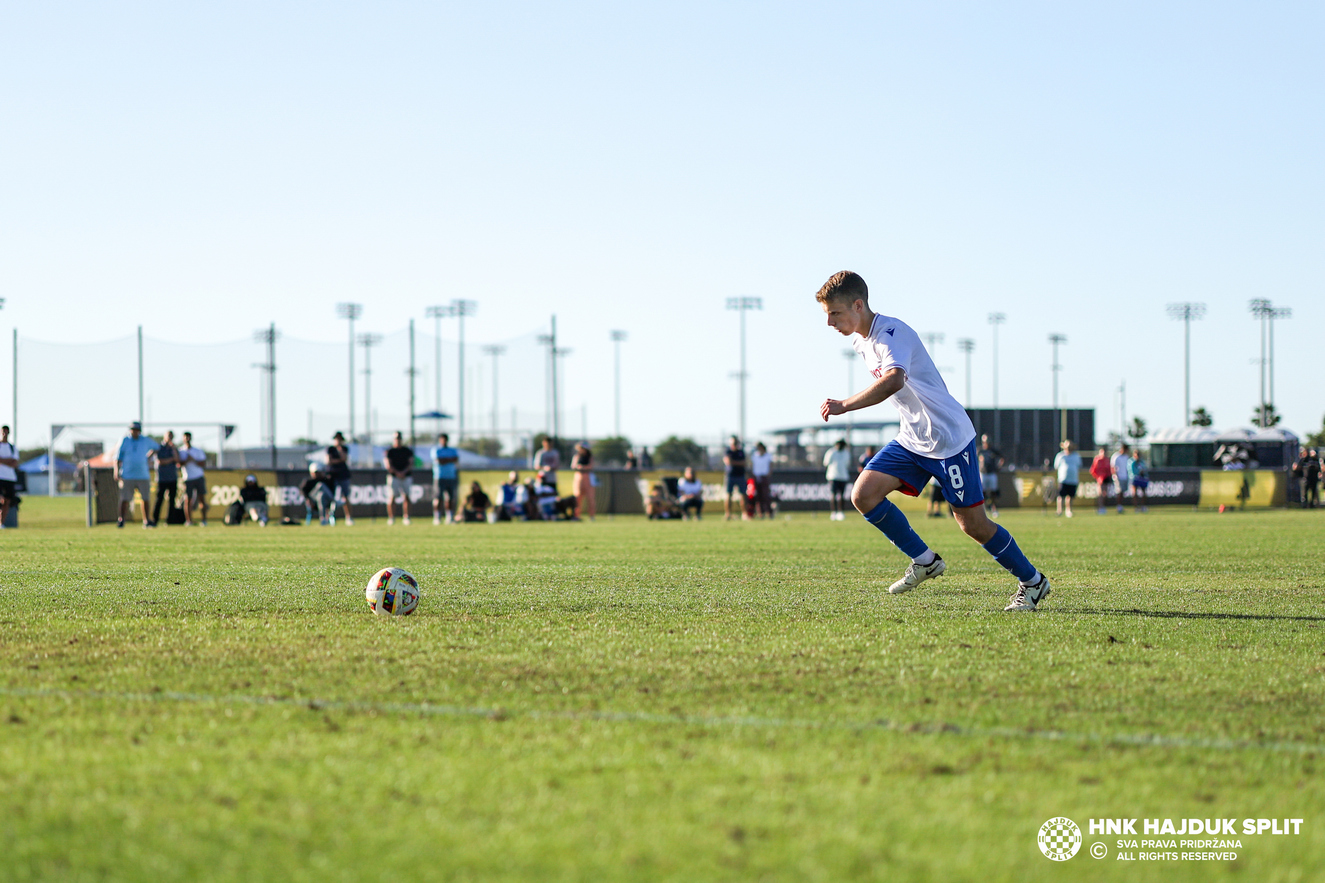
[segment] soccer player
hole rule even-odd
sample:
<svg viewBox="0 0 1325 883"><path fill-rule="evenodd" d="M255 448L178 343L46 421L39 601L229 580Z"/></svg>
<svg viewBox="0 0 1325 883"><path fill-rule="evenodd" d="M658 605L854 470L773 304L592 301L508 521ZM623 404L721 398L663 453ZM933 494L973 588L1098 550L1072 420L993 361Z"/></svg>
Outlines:
<svg viewBox="0 0 1325 883"><path fill-rule="evenodd" d="M872 312L869 305L867 285L858 274L844 270L831 277L815 296L826 313L828 325L849 338L875 379L870 387L843 400L825 399L820 410L822 419L893 400L902 424L898 436L874 455L854 485L851 500L860 513L913 561L904 575L888 589L893 595L909 591L946 570L945 562L916 534L902 512L886 498L894 490L916 497L932 476L938 481L960 528L1017 578L1018 585L1005 611L1033 611L1050 593L1050 581L1030 563L1008 531L990 520L984 511L974 427L961 405L952 397L914 329L897 319Z"/></svg>

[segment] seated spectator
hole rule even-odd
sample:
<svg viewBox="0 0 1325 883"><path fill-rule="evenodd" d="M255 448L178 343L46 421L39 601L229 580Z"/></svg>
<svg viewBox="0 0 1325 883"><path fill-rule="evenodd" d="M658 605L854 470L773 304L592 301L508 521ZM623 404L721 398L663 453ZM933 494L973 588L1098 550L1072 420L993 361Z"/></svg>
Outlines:
<svg viewBox="0 0 1325 883"><path fill-rule="evenodd" d="M331 524L333 518L330 514L334 501L334 493L331 475L322 464L314 462L309 465L309 477L301 484L300 489L306 502L307 512L305 523L309 523L316 512L321 525Z"/></svg>
<svg viewBox="0 0 1325 883"><path fill-rule="evenodd" d="M489 497L483 490L478 481L472 481L470 492L463 501L463 520L468 523L478 523L486 520L488 510L491 505L491 501Z"/></svg>
<svg viewBox="0 0 1325 883"><path fill-rule="evenodd" d="M696 479L694 467L687 467L682 478L678 482L678 501L680 510L683 516L688 519L692 516L697 520L702 519L703 499L703 484Z"/></svg>
<svg viewBox="0 0 1325 883"><path fill-rule="evenodd" d="M240 490L240 500L243 504L245 514L265 527L268 522L268 509L266 489L258 485L256 477L251 474L246 476L245 484Z"/></svg>
<svg viewBox="0 0 1325 883"><path fill-rule="evenodd" d="M652 493L646 501L646 514L649 519L665 520L680 518L681 514L674 500L670 497L664 484L658 483L653 486Z"/></svg>
<svg viewBox="0 0 1325 883"><path fill-rule="evenodd" d="M525 516L525 496L518 471L511 471L506 482L500 486L498 499L493 509L496 521L509 521L515 518Z"/></svg>
<svg viewBox="0 0 1325 883"><path fill-rule="evenodd" d="M536 482L532 481L526 486L535 504L525 507L535 511L534 520L542 520L573 519L575 515L576 499L573 495L558 499L556 486L548 480L552 477L545 474Z"/></svg>

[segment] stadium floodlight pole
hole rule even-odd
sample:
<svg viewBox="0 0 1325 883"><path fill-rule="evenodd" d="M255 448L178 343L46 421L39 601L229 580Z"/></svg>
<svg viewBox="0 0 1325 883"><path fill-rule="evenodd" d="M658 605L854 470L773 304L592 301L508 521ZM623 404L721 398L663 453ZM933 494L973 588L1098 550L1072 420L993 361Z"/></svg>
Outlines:
<svg viewBox="0 0 1325 883"><path fill-rule="evenodd" d="M483 353L492 356L493 369L492 388L493 401L492 408L492 428L494 441L499 439L498 418L498 358L507 351L505 345L483 345Z"/></svg>
<svg viewBox="0 0 1325 883"><path fill-rule="evenodd" d="M142 327L140 324L137 328L137 358L138 380L138 420L141 424L145 420L144 397L144 372Z"/></svg>
<svg viewBox="0 0 1325 883"><path fill-rule="evenodd" d="M970 338L957 338L956 343L959 350L965 354L966 379L965 392L965 407L969 409L971 405L971 354L975 347L975 340Z"/></svg>
<svg viewBox="0 0 1325 883"><path fill-rule="evenodd" d="M556 318L554 314L551 318L551 334L538 335L537 342L548 347L548 358L545 368L545 433L555 440L556 436L554 431L556 406L555 392L556 368L554 355L556 351Z"/></svg>
<svg viewBox="0 0 1325 883"><path fill-rule="evenodd" d="M992 346L993 371L992 375L993 389L994 445L999 444L1001 435L998 389L998 327L1007 321L1006 313L998 312L990 312L987 317L993 331Z"/></svg>
<svg viewBox="0 0 1325 883"><path fill-rule="evenodd" d="M407 371L409 379L409 443L412 447L416 444L415 421L416 408L415 381L417 373L416 364L415 333L414 319L409 319L409 367Z"/></svg>
<svg viewBox="0 0 1325 883"><path fill-rule="evenodd" d="M1053 348L1052 368L1053 380L1053 406L1056 414L1060 437L1060 442L1066 438L1066 420L1065 413L1059 404L1059 387L1058 376L1062 367L1058 358L1059 346L1067 342L1067 338L1064 334L1052 333L1047 337Z"/></svg>
<svg viewBox="0 0 1325 883"><path fill-rule="evenodd" d="M354 391L355 380L354 359L354 348L356 340L354 332L354 321L362 315L363 307L360 303L342 302L336 306L338 317L347 319L349 323L349 419L349 438L352 443L356 439L354 430L355 420Z"/></svg>
<svg viewBox="0 0 1325 883"><path fill-rule="evenodd" d="M433 305L425 308L425 316L435 320L435 406L437 413L442 413L442 354L441 319L454 316L454 308L450 305ZM440 432L440 417L438 425Z"/></svg>
<svg viewBox="0 0 1325 883"><path fill-rule="evenodd" d="M621 435L621 427L620 414L621 410L620 389L620 343L627 339L627 332L622 330L612 330L609 335L614 345L614 436L619 439Z"/></svg>
<svg viewBox="0 0 1325 883"><path fill-rule="evenodd" d="M271 466L274 471L277 467L277 450L275 394L275 343L279 335L273 322L267 329L262 329L254 333L254 339L258 342L267 344L267 362L256 365L267 373L267 419Z"/></svg>
<svg viewBox="0 0 1325 883"><path fill-rule="evenodd" d="M1258 298L1249 300L1249 310L1260 322L1260 337L1261 353L1259 361L1260 379L1260 397L1258 409L1260 416L1259 423L1263 429L1266 417L1267 390L1266 385L1267 359L1266 355L1267 339L1267 323L1273 308L1271 300L1262 298Z"/></svg>
<svg viewBox="0 0 1325 883"><path fill-rule="evenodd" d="M1190 391L1190 325L1192 321L1199 320L1204 317L1206 310L1206 304L1199 302L1174 302L1167 304L1166 310L1170 318L1184 322L1184 426L1191 426Z"/></svg>
<svg viewBox="0 0 1325 883"><path fill-rule="evenodd" d="M12 335L12 370L13 398L11 420L11 442L16 445L17 431L17 372L18 368L17 349L17 329L14 327ZM6 302L6 298L0 297L0 310L4 307Z"/></svg>
<svg viewBox="0 0 1325 883"><path fill-rule="evenodd" d="M1287 307L1276 307L1269 310L1267 318L1268 328L1268 379L1267 383L1268 393L1268 410L1273 410L1275 398L1274 393L1274 319L1288 319L1292 317L1292 309Z"/></svg>
<svg viewBox="0 0 1325 883"><path fill-rule="evenodd" d="M746 384L748 377L746 358L746 313L751 310L762 310L762 299L758 297L743 296L726 298L726 309L738 311L740 318L740 370L737 375L740 383L740 408L739 423L741 444L745 444L746 436Z"/></svg>
<svg viewBox="0 0 1325 883"><path fill-rule="evenodd" d="M357 339L359 344L364 348L364 356L365 366L363 372L365 379L365 441L371 450L373 443L373 414L371 406L371 348L381 343L383 339L381 334L369 332L360 334Z"/></svg>
<svg viewBox="0 0 1325 883"><path fill-rule="evenodd" d="M457 415L457 433L459 440L463 441L464 437L465 410L464 397L465 382L464 375L465 364L464 353L464 317L475 313L477 305L474 300L454 299L450 306L454 314L458 319L458 332L459 366L458 385L459 393Z"/></svg>
<svg viewBox="0 0 1325 883"><path fill-rule="evenodd" d="M572 353L572 349L567 347L554 347L553 352L554 371L553 380L554 420L554 427L555 437L560 441L560 421L559 404L562 398L559 386L559 379L564 376L564 372L555 371L557 359L566 357Z"/></svg>

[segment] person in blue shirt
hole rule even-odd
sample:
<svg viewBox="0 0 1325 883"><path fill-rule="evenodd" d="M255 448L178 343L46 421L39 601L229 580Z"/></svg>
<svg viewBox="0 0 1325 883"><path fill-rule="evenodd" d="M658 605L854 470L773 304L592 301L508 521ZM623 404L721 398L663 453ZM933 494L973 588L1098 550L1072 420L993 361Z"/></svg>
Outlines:
<svg viewBox="0 0 1325 883"><path fill-rule="evenodd" d="M142 435L141 423L134 421L130 427L130 435L123 438L115 459L114 474L120 489L120 506L117 527L123 528L136 490L141 498L141 505L144 529L149 526L150 472L148 457L161 447L154 439Z"/></svg>
<svg viewBox="0 0 1325 883"><path fill-rule="evenodd" d="M1137 511L1142 512L1148 511L1146 495L1149 483L1147 465L1142 457L1139 449L1133 449L1128 466L1129 477L1132 488L1134 504Z"/></svg>
<svg viewBox="0 0 1325 883"><path fill-rule="evenodd" d="M441 432L438 436L438 444L432 448L433 474L433 491L434 525L440 524L444 509L446 523L452 523L455 519L455 501L458 489L458 450L449 446L449 435Z"/></svg>

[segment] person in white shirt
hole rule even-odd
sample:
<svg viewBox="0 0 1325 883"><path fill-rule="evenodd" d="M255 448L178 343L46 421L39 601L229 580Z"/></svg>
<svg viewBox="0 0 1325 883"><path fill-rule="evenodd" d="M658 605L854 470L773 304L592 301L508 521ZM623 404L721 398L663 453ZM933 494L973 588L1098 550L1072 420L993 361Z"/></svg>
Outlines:
<svg viewBox="0 0 1325 883"><path fill-rule="evenodd" d="M1110 459L1117 491L1117 514L1124 514L1124 501L1127 495L1130 479L1130 465L1131 459L1129 446L1125 443L1121 443L1118 452Z"/></svg>
<svg viewBox="0 0 1325 883"><path fill-rule="evenodd" d="M758 442L750 457L751 474L754 481L756 494L755 500L758 517L773 518L771 484L771 469L773 456L767 449L763 442Z"/></svg>
<svg viewBox="0 0 1325 883"><path fill-rule="evenodd" d="M946 563L916 534L902 512L886 498L895 490L915 497L933 476L938 481L960 528L1017 578L1018 586L1004 611L1033 611L1050 593L1050 582L1025 556L1007 530L989 519L984 509L974 427L961 404L952 397L917 333L901 320L871 311L865 281L856 273L845 271L834 274L816 295L831 328L850 338L854 349L861 355L875 381L866 389L843 400L827 398L819 408L822 420L891 400L899 413L900 433L872 458L853 486L852 501L859 512L912 560L905 575L888 589L893 594L905 592L944 572Z"/></svg>
<svg viewBox="0 0 1325 883"><path fill-rule="evenodd" d="M1061 444L1061 450L1055 456L1053 463L1058 482L1056 515L1073 518L1072 502L1077 492L1082 461L1080 455L1076 453L1074 443L1070 440L1064 440Z"/></svg>
<svg viewBox="0 0 1325 883"><path fill-rule="evenodd" d="M0 528L3 528L4 522L16 493L17 474L16 469L19 464L18 453L14 445L10 441L10 426L0 426Z"/></svg>
<svg viewBox="0 0 1325 883"><path fill-rule="evenodd" d="M830 520L841 521L845 519L845 499L847 489L851 482L851 454L845 440L838 440L833 447L826 451L822 462L826 470L826 479L830 486Z"/></svg>
<svg viewBox="0 0 1325 883"><path fill-rule="evenodd" d="M193 526L193 509L200 506L201 518L201 526L207 527L207 507L205 472L206 456L203 450L192 445L192 437L190 432L183 432L183 443L178 450L178 460L185 473L185 496L184 507L187 526Z"/></svg>
<svg viewBox="0 0 1325 883"><path fill-rule="evenodd" d="M689 519L692 513L696 520L700 520L702 516L703 502L703 484L697 480L695 471L693 467L686 467L682 478L678 480L677 489L679 506L684 518Z"/></svg>

